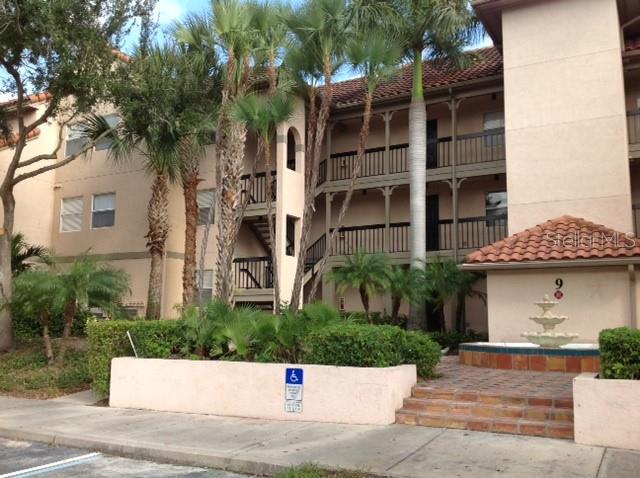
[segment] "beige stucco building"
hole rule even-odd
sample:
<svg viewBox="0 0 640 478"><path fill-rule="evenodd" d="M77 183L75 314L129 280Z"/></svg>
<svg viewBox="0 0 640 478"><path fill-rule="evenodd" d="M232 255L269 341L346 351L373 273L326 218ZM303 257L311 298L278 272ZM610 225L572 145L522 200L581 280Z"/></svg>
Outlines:
<svg viewBox="0 0 640 478"><path fill-rule="evenodd" d="M427 103L427 258L445 257L460 261L469 253L532 226L563 215L575 216L625 232L633 232L640 203L640 66L640 4L631 0L476 0L471 3L496 45L475 51L475 63L460 71L426 61L424 78ZM29 240L51 247L66 261L87 251L130 272L133 290L125 305L136 313L144 312L149 261L145 246L146 211L151 181L137 161L114 166L104 148L46 176L20 185L17 191L16 231L24 232ZM386 252L396 264L409 263L409 229L408 114L412 68L407 67L377 90L368 148L351 206L328 265L334 268L356 249ZM265 174L263 164L252 186L245 189L250 201L238 241L234 265L236 300L269 306L273 302L270 262L272 252L279 257L282 300L290 297L298 249L304 190L305 103L300 100L290 121L279 126L274 147L275 175ZM340 209L356 148L362 107L362 82L356 79L335 84L333 105L321 167L306 279L310 279ZM555 274L528 268L508 276L499 270L478 282L477 289L488 292L488 306L478 299L467 301L467 328L488 332L497 340L517 340L521 330L509 329L502 318L492 323L491 314L504 315L495 304L511 300L526 288L534 299L549 291L547 281ZM183 256L184 206L180 187L174 186L171 193L171 231L168 243L162 311L165 316L175 315L174 306L181 301L181 275ZM610 308L616 319L593 327L630 323L627 264L622 275L614 271L605 289L617 290L622 282L627 293ZM271 177L276 183L276 244L270 245L266 225L266 182ZM201 201L204 211L216 186L213 146L202 166ZM331 284L323 284L319 298L347 310L361 309L356 291L339 297ZM215 226L209 240L203 295L212 295L215 242ZM55 127L47 124L29 144L30 151L50 148L56 137ZM255 145L250 139L246 152L246 170L249 174ZM375 297L371 306L382 311L390 305L384 297ZM588 278L576 277L578 290L592 287ZM67 131L67 147L73 147L73 131ZM0 160L11 149L0 150ZM594 329L583 332L592 339ZM446 311L447 320L451 325L451 311Z"/></svg>

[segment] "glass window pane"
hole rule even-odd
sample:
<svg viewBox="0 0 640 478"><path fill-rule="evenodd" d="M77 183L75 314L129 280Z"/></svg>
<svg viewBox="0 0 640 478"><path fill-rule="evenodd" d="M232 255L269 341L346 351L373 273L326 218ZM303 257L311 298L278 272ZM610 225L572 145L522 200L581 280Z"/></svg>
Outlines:
<svg viewBox="0 0 640 478"><path fill-rule="evenodd" d="M501 220L506 220L508 215L507 198L507 193L503 191L501 192L488 192L486 195L485 207L486 205L486 218L488 223L492 221Z"/></svg>
<svg viewBox="0 0 640 478"><path fill-rule="evenodd" d="M115 202L115 193L109 193L103 194L94 195L93 202L93 211L110 210L114 210L116 205Z"/></svg>
<svg viewBox="0 0 640 478"><path fill-rule="evenodd" d="M71 232L80 231L82 227L82 221L83 201L81 197L74 198L63 198L61 207L60 220L60 232Z"/></svg>
<svg viewBox="0 0 640 478"><path fill-rule="evenodd" d="M115 220L115 210L108 210L106 211L99 211L93 212L92 217L92 228L113 227Z"/></svg>
<svg viewBox="0 0 640 478"><path fill-rule="evenodd" d="M198 209L198 225L204 225L206 224L209 212L209 208L213 205L214 199L214 190L212 189L198 191L197 197Z"/></svg>
<svg viewBox="0 0 640 478"><path fill-rule="evenodd" d="M106 138L101 140L96 143L95 147L96 151L105 150L110 147L112 143L111 139ZM110 127L114 127L119 123L120 119L117 114L111 114L109 115L105 115L104 118L107 123Z"/></svg>

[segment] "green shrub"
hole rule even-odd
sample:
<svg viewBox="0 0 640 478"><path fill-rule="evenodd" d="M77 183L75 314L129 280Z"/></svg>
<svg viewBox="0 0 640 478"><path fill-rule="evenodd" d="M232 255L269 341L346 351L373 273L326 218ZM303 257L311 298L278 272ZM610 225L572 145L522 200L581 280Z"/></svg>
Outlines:
<svg viewBox="0 0 640 478"><path fill-rule="evenodd" d="M601 377L607 379L629 379L640 380L640 330L632 329L625 327L613 329L607 329L600 332L599 339L599 346L601 365Z"/></svg>
<svg viewBox="0 0 640 478"><path fill-rule="evenodd" d="M342 366L371 367L385 367L398 365L403 363L405 347L405 333L397 327L384 325L380 326L359 324L342 324L329 326L311 333L305 341L307 352L304 359L306 363Z"/></svg>
<svg viewBox="0 0 640 478"><path fill-rule="evenodd" d="M439 361L441 356L441 350L440 345L433 340L426 333L415 331L405 333L406 342L404 356L404 362L416 364L418 376L425 378L430 378L434 376L435 372L435 368Z"/></svg>
<svg viewBox="0 0 640 478"><path fill-rule="evenodd" d="M406 329L407 317L406 315L400 315L394 320L390 315L377 312L370 312L371 319L371 323L377 325L394 325ZM358 311L354 312L345 312L341 315L351 321L358 323L365 324L369 323L365 312Z"/></svg>
<svg viewBox="0 0 640 478"><path fill-rule="evenodd" d="M107 396L109 392L110 367L112 358L124 356L133 356L134 354L126 334L128 330L131 335L139 357L152 358L167 358L182 348L182 336L180 332L180 321L174 320L159 320L155 321L137 320L93 320L87 322L86 330L89 348L88 355L88 365L92 380L92 388L100 396Z"/></svg>
<svg viewBox="0 0 640 478"><path fill-rule="evenodd" d="M487 341L488 337L486 334L478 333L472 330L470 330L465 333L455 332L457 331L439 332L429 332L429 336L443 348L450 347L451 351L454 351L458 349L459 344L469 342L478 342Z"/></svg>

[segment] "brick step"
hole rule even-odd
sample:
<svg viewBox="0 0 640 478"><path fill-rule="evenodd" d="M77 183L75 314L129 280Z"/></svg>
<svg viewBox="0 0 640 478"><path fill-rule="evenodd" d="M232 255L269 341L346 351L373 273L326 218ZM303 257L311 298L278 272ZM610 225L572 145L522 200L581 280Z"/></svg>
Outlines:
<svg viewBox="0 0 640 478"><path fill-rule="evenodd" d="M414 386L412 394L412 398L443 400L459 402L475 402L494 405L519 406L540 407L548 407L566 409L573 409L573 402L572 397L536 397L523 395L485 392L478 392L466 390L445 389L423 386Z"/></svg>
<svg viewBox="0 0 640 478"><path fill-rule="evenodd" d="M523 418L512 418L508 417L492 418L464 415L446 412L442 413L434 412L418 412L414 410L401 409L396 414L396 422L402 424L424 426L439 428L450 428L499 433L569 439L573 439L573 423L554 420L534 421Z"/></svg>
<svg viewBox="0 0 640 478"><path fill-rule="evenodd" d="M446 413L456 415L490 418L523 418L532 421L545 421L550 420L573 423L573 410L565 408L546 407L540 406L495 404L480 402L416 398L411 397L404 400L403 410L424 413Z"/></svg>

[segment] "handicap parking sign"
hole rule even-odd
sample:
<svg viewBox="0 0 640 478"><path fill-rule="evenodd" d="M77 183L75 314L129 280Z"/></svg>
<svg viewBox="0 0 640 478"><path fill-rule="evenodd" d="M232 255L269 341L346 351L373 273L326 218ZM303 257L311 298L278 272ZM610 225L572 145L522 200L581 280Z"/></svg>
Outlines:
<svg viewBox="0 0 640 478"><path fill-rule="evenodd" d="M287 368L286 370L285 383L289 385L303 385L304 377L303 373L303 369L299 368Z"/></svg>

